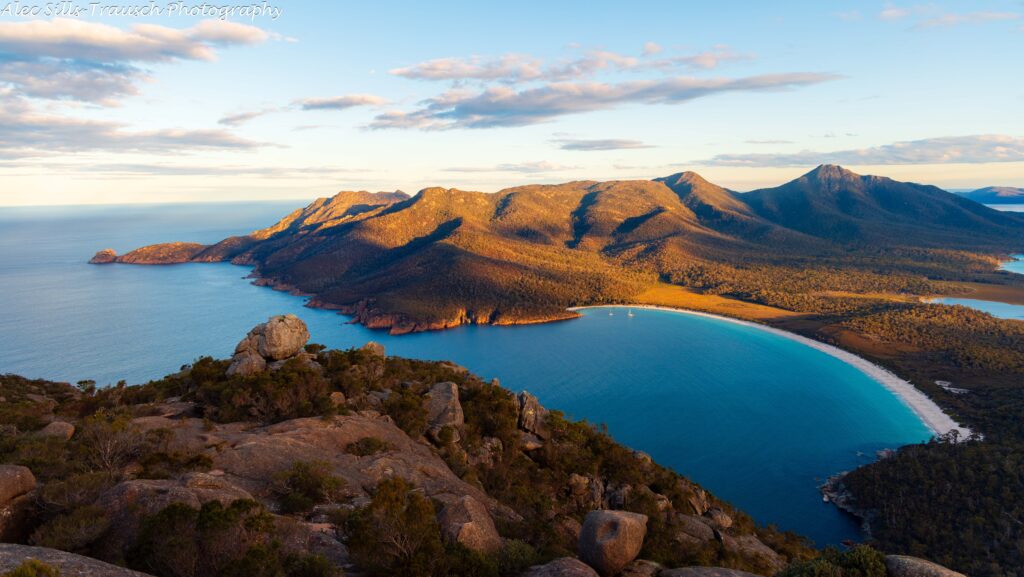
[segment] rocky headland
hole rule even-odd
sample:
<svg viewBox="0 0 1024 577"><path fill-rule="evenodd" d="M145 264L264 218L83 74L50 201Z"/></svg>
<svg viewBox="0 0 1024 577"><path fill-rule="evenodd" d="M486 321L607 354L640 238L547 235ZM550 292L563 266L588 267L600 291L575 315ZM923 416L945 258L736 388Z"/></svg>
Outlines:
<svg viewBox="0 0 1024 577"><path fill-rule="evenodd" d="M307 343L310 333L298 317L273 317L244 336L231 360L202 359L177 374L143 385L98 389L86 381L77 387L7 375L0 378L3 411L0 415L0 531L10 544L0 545L0 572L30 566L35 560L67 577L101 575L254 575L307 576L340 574L631 577L795 575L816 552L799 537L763 527L685 478L620 445L590 425L570 422L526 392L514 394L453 364L395 359L373 342L359 350L331 351ZM958 575L918 571L924 561L888 558L860 547L856 555L872 555L876 576Z"/></svg>

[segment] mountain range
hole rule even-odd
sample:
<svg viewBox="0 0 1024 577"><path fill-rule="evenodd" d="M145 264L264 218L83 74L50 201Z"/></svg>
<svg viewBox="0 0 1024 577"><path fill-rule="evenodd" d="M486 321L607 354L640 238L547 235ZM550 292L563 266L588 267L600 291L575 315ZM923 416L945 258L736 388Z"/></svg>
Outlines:
<svg viewBox="0 0 1024 577"><path fill-rule="evenodd" d="M959 193L964 197L983 204L1024 204L1024 188L1009 187L1001 186L991 186L972 191Z"/></svg>
<svg viewBox="0 0 1024 577"><path fill-rule="evenodd" d="M648 181L578 181L555 185L528 185L487 193L428 187L411 197L403 193L342 192L292 212L273 226L208 246L185 243L153 245L117 257L110 250L96 255L93 262L155 263L230 261L254 266L258 282L314 296L313 304L343 310L369 326L403 332L442 328L469 323L506 324L554 320L574 316L566 306L626 301L658 282L718 274L722 267L800 267L810 259L878 271L911 254L919 261L947 260L950 250L1001 256L1024 248L1024 215L1000 212L936 187L856 174L839 166L825 165L778 187L737 194L688 171Z"/></svg>

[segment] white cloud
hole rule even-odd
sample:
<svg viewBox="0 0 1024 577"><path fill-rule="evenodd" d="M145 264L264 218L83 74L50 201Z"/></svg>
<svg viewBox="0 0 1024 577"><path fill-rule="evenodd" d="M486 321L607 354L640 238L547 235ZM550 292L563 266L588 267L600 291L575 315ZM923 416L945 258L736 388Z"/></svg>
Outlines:
<svg viewBox="0 0 1024 577"><path fill-rule="evenodd" d="M304 110L339 110L361 106L378 106L386 104L387 100L381 97L370 94L351 94L336 97L316 98L310 98L299 100L292 103Z"/></svg>
<svg viewBox="0 0 1024 577"><path fill-rule="evenodd" d="M906 141L866 148L824 152L807 150L791 153L723 154L695 163L710 166L768 167L805 166L820 164L875 165L909 165L920 164L1024 162L1024 138L1005 135L990 135L992 134L934 138Z"/></svg>
<svg viewBox="0 0 1024 577"><path fill-rule="evenodd" d="M715 68L726 61L748 59L752 56L735 52L726 46L716 46L710 50L694 54L666 57L655 57L663 52L662 46L649 41L644 46L640 56L631 56L605 50L592 50L577 58L550 63L529 55L519 54L508 54L495 57L473 56L465 58L451 57L430 60L413 65L389 70L390 74L410 79L440 81L470 81L516 83L534 81L562 81L585 78L603 72L617 72L685 68L706 70Z"/></svg>
<svg viewBox="0 0 1024 577"><path fill-rule="evenodd" d="M135 85L149 76L137 64L187 60L214 61L218 47L255 44L267 41L269 34L254 26L216 20L203 21L190 28L178 29L152 24L137 24L126 30L96 22L59 18L51 20L0 22L0 83L25 96L56 99L71 99L96 103L113 104L118 98L136 93Z"/></svg>
<svg viewBox="0 0 1024 577"><path fill-rule="evenodd" d="M839 78L832 74L810 73L787 73L735 78L710 78L679 77L614 83L587 82L575 83L564 82L547 84L521 91L507 86L494 86L479 92L452 90L424 101L419 109L410 112L390 111L377 116L368 127L373 129L394 128L416 128L426 130L461 128L485 128L505 126L522 126L540 123L565 115L607 109L630 103L653 104L676 104L717 93L732 92L780 90L815 84Z"/></svg>
<svg viewBox="0 0 1024 577"><path fill-rule="evenodd" d="M646 42L643 47L643 55L647 56L661 53L663 50L662 46L654 42Z"/></svg>

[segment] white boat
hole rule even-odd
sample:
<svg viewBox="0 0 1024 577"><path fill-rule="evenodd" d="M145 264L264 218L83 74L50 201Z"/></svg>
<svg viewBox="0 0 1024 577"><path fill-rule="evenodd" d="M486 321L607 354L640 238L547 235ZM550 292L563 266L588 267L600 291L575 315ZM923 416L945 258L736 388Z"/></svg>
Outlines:
<svg viewBox="0 0 1024 577"><path fill-rule="evenodd" d="M628 312L628 316L631 317L635 316L632 310L629 310Z"/></svg>

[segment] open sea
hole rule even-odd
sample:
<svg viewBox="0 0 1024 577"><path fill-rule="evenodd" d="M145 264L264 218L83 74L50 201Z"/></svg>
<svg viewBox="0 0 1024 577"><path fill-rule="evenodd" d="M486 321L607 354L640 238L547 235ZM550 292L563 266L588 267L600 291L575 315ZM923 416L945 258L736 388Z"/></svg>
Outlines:
<svg viewBox="0 0 1024 577"><path fill-rule="evenodd" d="M931 433L896 396L854 368L826 354L759 329L709 318L655 310L591 309L574 321L519 327L464 327L448 331L395 337L348 323L345 316L304 307L305 299L249 284L247 268L226 264L190 264L167 266L89 265L85 262L100 248L114 248L120 253L146 244L177 240L207 243L269 225L301 203L293 202L0 209L0 372L65 381L93 379L102 384L143 382L175 371L203 354L226 358L250 327L275 314L294 313L306 320L315 341L337 348L360 346L371 339L383 343L391 355L452 360L511 389L532 391L546 406L606 426L617 440L647 453L751 514L757 522L796 531L823 545L861 537L856 521L822 501L817 489L827 476L873 460L877 450L926 440Z"/></svg>

